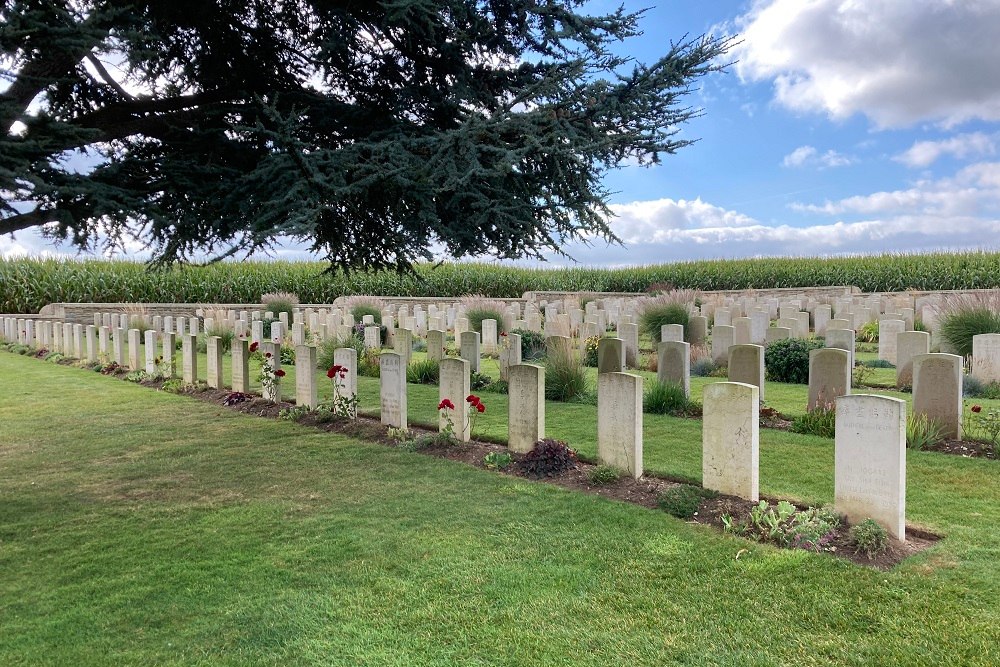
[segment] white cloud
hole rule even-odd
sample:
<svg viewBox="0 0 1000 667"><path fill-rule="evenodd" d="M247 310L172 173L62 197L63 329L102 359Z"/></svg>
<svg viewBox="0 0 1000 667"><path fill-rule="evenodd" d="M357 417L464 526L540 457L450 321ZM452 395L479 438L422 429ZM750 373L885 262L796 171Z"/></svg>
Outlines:
<svg viewBox="0 0 1000 667"><path fill-rule="evenodd" d="M738 58L737 71L745 81L773 80L776 102L796 111L824 112L834 119L844 119L856 113L865 114L880 127L901 127L932 120L949 127L970 119L1000 120L1000 39L1000 0L757 0L750 12L735 21L744 41L733 53Z"/></svg>
<svg viewBox="0 0 1000 667"><path fill-rule="evenodd" d="M928 140L915 142L909 149L892 159L911 167L927 167L944 155L948 155L961 159L972 157L992 156L996 154L997 135L988 135L980 132L955 135L947 139L935 141Z"/></svg>
<svg viewBox="0 0 1000 667"><path fill-rule="evenodd" d="M814 146L804 145L797 148L783 158L782 166L795 168L804 167L832 168L850 165L855 160L834 150L830 149L821 154Z"/></svg>

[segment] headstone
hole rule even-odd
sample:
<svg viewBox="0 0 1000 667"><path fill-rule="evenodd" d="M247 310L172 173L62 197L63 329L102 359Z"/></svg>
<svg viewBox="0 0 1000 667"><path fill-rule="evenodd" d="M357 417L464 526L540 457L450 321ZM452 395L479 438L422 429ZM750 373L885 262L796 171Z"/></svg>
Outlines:
<svg viewBox="0 0 1000 667"><path fill-rule="evenodd" d="M680 324L666 324L661 325L660 336L660 342L680 341L684 341L684 327Z"/></svg>
<svg viewBox="0 0 1000 667"><path fill-rule="evenodd" d="M445 357L446 342L446 335L444 331L430 329L427 334L427 359L435 361L439 361Z"/></svg>
<svg viewBox="0 0 1000 667"><path fill-rule="evenodd" d="M402 361L404 368L409 365L412 353L412 347L413 333L411 329L405 328L396 328L393 344L394 348L394 352L402 357Z"/></svg>
<svg viewBox="0 0 1000 667"><path fill-rule="evenodd" d="M296 322L292 324L292 342L295 347L300 346L305 344L305 324L301 322Z"/></svg>
<svg viewBox="0 0 1000 667"><path fill-rule="evenodd" d="M598 439L597 458L600 463L627 471L635 480L643 475L643 418L642 414L643 400L642 377L634 374L611 372L598 375Z"/></svg>
<svg viewBox="0 0 1000 667"><path fill-rule="evenodd" d="M755 311L750 313L749 317L751 322L750 343L760 345L766 343L766 333L770 323L769 316L766 312Z"/></svg>
<svg viewBox="0 0 1000 667"><path fill-rule="evenodd" d="M823 304L816 307L813 313L816 335L824 337L832 315L832 309L830 305Z"/></svg>
<svg viewBox="0 0 1000 667"><path fill-rule="evenodd" d="M973 349L971 373L974 377L984 383L1000 382L1000 334L980 334L973 336Z"/></svg>
<svg viewBox="0 0 1000 667"><path fill-rule="evenodd" d="M97 331L98 327L92 325L88 325L85 332L85 336L87 355L87 360L91 363L96 363L98 360Z"/></svg>
<svg viewBox="0 0 1000 667"><path fill-rule="evenodd" d="M714 312L714 319L713 328L720 326L732 326L732 319L731 310L727 308L717 308Z"/></svg>
<svg viewBox="0 0 1000 667"><path fill-rule="evenodd" d="M81 360L85 358L86 351L84 347L83 332L83 325L77 324L73 324L73 343L74 357ZM28 319L25 323L26 336L28 345L34 346L35 342L34 339L33 322Z"/></svg>
<svg viewBox="0 0 1000 667"><path fill-rule="evenodd" d="M768 344L772 342L791 338L792 330L786 327L769 327L765 333L765 344Z"/></svg>
<svg viewBox="0 0 1000 667"><path fill-rule="evenodd" d="M232 381L232 390L236 392L249 393L250 389L249 356L250 356L248 339L240 338L234 340L231 347Z"/></svg>
<svg viewBox="0 0 1000 667"><path fill-rule="evenodd" d="M210 388L220 388L224 387L223 370L223 350L220 336L207 336L206 340L207 356L207 383Z"/></svg>
<svg viewBox="0 0 1000 667"><path fill-rule="evenodd" d="M469 418L470 405L464 400L471 394L470 383L470 373L471 365L466 359L446 358L440 361L439 388L439 401L449 399L455 407L450 411L439 411L439 430L444 431L450 418L452 422L455 437L461 442L469 442L471 435L471 426Z"/></svg>
<svg viewBox="0 0 1000 667"><path fill-rule="evenodd" d="M752 322L749 317L738 317L733 319L734 340L734 344L738 345L747 344L751 344L752 339L751 334L751 326Z"/></svg>
<svg viewBox="0 0 1000 667"><path fill-rule="evenodd" d="M686 397L690 397L690 344L680 341L668 341L659 343L658 354L657 379L661 382L672 382L679 385L683 388Z"/></svg>
<svg viewBox="0 0 1000 667"><path fill-rule="evenodd" d="M895 365L897 360L897 334L902 333L905 329L905 324L902 320L888 319L879 320L879 336L878 359L886 360Z"/></svg>
<svg viewBox="0 0 1000 667"><path fill-rule="evenodd" d="M847 351L837 348L827 347L810 351L809 362L809 384L807 410L812 411L817 408L834 407L837 397L851 394L852 369L850 362L850 355Z"/></svg>
<svg viewBox="0 0 1000 667"><path fill-rule="evenodd" d="M512 366L517 365L522 363L522 342L520 334L510 333L502 337L502 341L500 345L499 364L501 379L505 380L509 380L509 370Z"/></svg>
<svg viewBox="0 0 1000 667"><path fill-rule="evenodd" d="M764 401L764 377L765 373L764 356L764 347L756 345L734 345L729 349L728 370L728 378L730 382L743 383L756 386L759 390L760 399Z"/></svg>
<svg viewBox="0 0 1000 667"><path fill-rule="evenodd" d="M374 349L376 350L381 349L381 330L379 326L366 326L364 329L364 345L366 349Z"/></svg>
<svg viewBox="0 0 1000 667"><path fill-rule="evenodd" d="M182 382L185 384L195 384L198 380L197 357L197 335L193 334L185 334L181 336L182 342Z"/></svg>
<svg viewBox="0 0 1000 667"><path fill-rule="evenodd" d="M603 337L598 340L598 374L618 372L619 373L625 371L625 344L623 340L619 338Z"/></svg>
<svg viewBox="0 0 1000 667"><path fill-rule="evenodd" d="M754 501L759 500L759 413L760 397L758 387L749 384L730 382L720 382L706 385L703 390L703 430L702 483L704 488Z"/></svg>
<svg viewBox="0 0 1000 667"><path fill-rule="evenodd" d="M317 347L309 345L300 345L295 348L296 406L305 407L311 410L315 409L319 404L316 374L318 351Z"/></svg>
<svg viewBox="0 0 1000 667"><path fill-rule="evenodd" d="M851 330L853 329L852 325L853 323L851 320L839 318L830 319L827 323L826 331L833 329L844 329Z"/></svg>
<svg viewBox="0 0 1000 667"><path fill-rule="evenodd" d="M126 364L126 355L125 350L126 346L127 332L125 329L119 328L115 330L113 340L113 361L123 368ZM68 349L64 353L68 353Z"/></svg>
<svg viewBox="0 0 1000 667"><path fill-rule="evenodd" d="M835 329L828 326L825 339L825 346L829 348L835 348L844 350L849 353L849 363L852 369L854 368L855 352L855 331L852 329Z"/></svg>
<svg viewBox="0 0 1000 667"><path fill-rule="evenodd" d="M496 354L498 343L497 321L494 319L484 319L481 324L482 336L482 353L489 355Z"/></svg>
<svg viewBox="0 0 1000 667"><path fill-rule="evenodd" d="M465 331L460 336L460 357L470 363L470 372L476 373L480 373L480 333L473 331Z"/></svg>
<svg viewBox="0 0 1000 667"><path fill-rule="evenodd" d="M639 356L639 328L637 324L627 323L623 323L619 325L619 337L624 341L626 366L633 367L637 367Z"/></svg>
<svg viewBox="0 0 1000 667"><path fill-rule="evenodd" d="M903 400L881 396L862 394L842 397L837 400L835 448L835 508L855 524L869 517L884 527L890 535L901 541L905 539L906 404Z"/></svg>
<svg viewBox="0 0 1000 667"><path fill-rule="evenodd" d="M918 355L930 353L930 334L926 332L912 331L905 331L896 335L896 365L897 387L912 385L913 367L913 358Z"/></svg>
<svg viewBox="0 0 1000 667"><path fill-rule="evenodd" d="M938 353L917 354L912 360L912 382L913 410L914 414L922 414L937 421L943 428L942 436L951 439L962 440L963 380L963 358L957 355Z"/></svg>
<svg viewBox="0 0 1000 667"><path fill-rule="evenodd" d="M380 406L381 424L402 429L407 429L407 410L406 367L403 357L397 353L383 352L380 356Z"/></svg>
<svg viewBox="0 0 1000 667"><path fill-rule="evenodd" d="M708 336L708 318L701 315L693 315L688 320L687 341L693 345L701 345Z"/></svg>
<svg viewBox="0 0 1000 667"><path fill-rule="evenodd" d="M712 336L711 349L712 357L716 364L722 365L728 362L730 348L734 343L734 327L726 325L718 325L713 327L712 332Z"/></svg>
<svg viewBox="0 0 1000 667"><path fill-rule="evenodd" d="M798 328L796 332L797 337L804 339L809 337L810 329L810 317L808 312L800 312L802 311L796 313L796 317L798 324Z"/></svg>
<svg viewBox="0 0 1000 667"><path fill-rule="evenodd" d="M157 342L158 335L156 330L151 329L144 332L145 369L145 372L150 375L157 373Z"/></svg>
<svg viewBox="0 0 1000 667"><path fill-rule="evenodd" d="M545 391L544 368L538 365L526 364L510 365L508 392L509 396L508 427L508 446L513 453L524 453L531 451L537 441L545 438Z"/></svg>

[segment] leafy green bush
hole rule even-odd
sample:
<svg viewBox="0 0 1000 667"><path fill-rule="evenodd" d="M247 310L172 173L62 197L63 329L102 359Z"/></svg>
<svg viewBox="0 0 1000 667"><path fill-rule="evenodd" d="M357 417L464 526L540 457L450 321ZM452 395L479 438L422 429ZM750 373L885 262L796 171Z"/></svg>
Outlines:
<svg viewBox="0 0 1000 667"><path fill-rule="evenodd" d="M690 402L681 385L674 382L655 380L648 382L643 397L643 412L650 414L673 414L684 413L687 409Z"/></svg>
<svg viewBox="0 0 1000 667"><path fill-rule="evenodd" d="M940 421L929 417L922 413L911 413L907 416L906 431L906 446L912 449L921 450L939 443L943 440L944 426Z"/></svg>
<svg viewBox="0 0 1000 667"><path fill-rule="evenodd" d="M586 370L582 365L578 353L574 350L552 351L547 357L545 367L545 396L547 400L562 401L568 401L587 393L587 383Z"/></svg>
<svg viewBox="0 0 1000 667"><path fill-rule="evenodd" d="M879 340L879 325L877 321L871 321L864 324L857 330L856 337L856 341L867 343L877 343Z"/></svg>
<svg viewBox="0 0 1000 667"><path fill-rule="evenodd" d="M831 405L817 407L801 416L795 418L789 428L791 432L814 435L827 438L835 438L835 432L836 414L835 407Z"/></svg>
<svg viewBox="0 0 1000 667"><path fill-rule="evenodd" d="M371 349L365 349L358 358L358 375L368 377L380 377L380 356L379 351Z"/></svg>
<svg viewBox="0 0 1000 667"><path fill-rule="evenodd" d="M382 314L380 308L376 305L371 303L361 302L351 306L350 311L356 323L362 323L364 316L369 315L373 316L375 324L380 326L382 323Z"/></svg>
<svg viewBox="0 0 1000 667"><path fill-rule="evenodd" d="M640 331L648 336L656 343L660 342L662 325L671 324L679 324L684 326L687 332L690 315L689 308L686 304L678 303L661 303L647 305L641 313L639 323Z"/></svg>
<svg viewBox="0 0 1000 667"><path fill-rule="evenodd" d="M591 470L588 477L591 483L597 486L602 486L612 484L618 481L623 476L623 471L613 466L605 465L599 465Z"/></svg>
<svg viewBox="0 0 1000 667"><path fill-rule="evenodd" d="M485 468L492 470L502 470L507 468L512 462L512 454L505 452L489 452L483 459L483 464Z"/></svg>
<svg viewBox="0 0 1000 667"><path fill-rule="evenodd" d="M994 333L1000 333L1000 313L983 306L978 306L965 309L952 311L945 315L940 324L941 337L954 348L957 354L967 356L972 354L972 340L975 335Z"/></svg>
<svg viewBox="0 0 1000 667"><path fill-rule="evenodd" d="M440 366L438 361L430 359L422 359L410 363L406 370L407 382L413 384L422 384L435 385L439 383L440 370Z"/></svg>
<svg viewBox="0 0 1000 667"><path fill-rule="evenodd" d="M874 558L888 549L889 540L888 531L869 517L850 529L849 533L851 541L854 545L856 553L863 553L870 559Z"/></svg>
<svg viewBox="0 0 1000 667"><path fill-rule="evenodd" d="M515 329L512 333L518 334L521 338L522 361L527 361L543 359L546 353L546 345L545 336L541 333L523 329Z"/></svg>
<svg viewBox="0 0 1000 667"><path fill-rule="evenodd" d="M554 477L576 467L577 453L563 441L547 438L535 443L533 449L524 456L519 463L519 466L524 473L536 477Z"/></svg>
<svg viewBox="0 0 1000 667"><path fill-rule="evenodd" d="M340 348L353 348L357 353L359 360L363 354L365 350L363 341L352 335L345 338L330 337L320 342L317 353L317 368L325 370L335 365L335 351Z"/></svg>
<svg viewBox="0 0 1000 667"><path fill-rule="evenodd" d="M809 372L809 354L811 350L823 348L823 344L815 340L795 339L784 339L770 343L765 349L765 369L768 380L776 382L807 384Z"/></svg>
<svg viewBox="0 0 1000 667"><path fill-rule="evenodd" d="M994 382L986 383L975 376L967 375L963 379L963 395L967 397L1000 400L1000 384Z"/></svg>
<svg viewBox="0 0 1000 667"><path fill-rule="evenodd" d="M862 360L857 362L859 365L870 368L895 368L895 365L889 361L884 359L872 359L870 360Z"/></svg>
<svg viewBox="0 0 1000 667"><path fill-rule="evenodd" d="M219 343L224 354L229 352L235 339L235 332L231 329L216 325L198 335L197 346L198 352L207 352L207 343L209 338L214 337L220 338Z"/></svg>
<svg viewBox="0 0 1000 667"><path fill-rule="evenodd" d="M702 501L707 498L712 498L718 496L716 492L689 484L681 484L668 490L659 496L658 503L660 508L675 517L686 520L694 517Z"/></svg>

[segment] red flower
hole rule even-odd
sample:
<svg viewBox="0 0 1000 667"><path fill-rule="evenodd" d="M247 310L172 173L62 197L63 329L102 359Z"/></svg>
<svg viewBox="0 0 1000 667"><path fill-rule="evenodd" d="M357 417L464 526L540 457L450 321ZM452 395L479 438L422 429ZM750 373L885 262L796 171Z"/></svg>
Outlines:
<svg viewBox="0 0 1000 667"><path fill-rule="evenodd" d="M342 379L345 376L347 369L341 365L338 364L333 366L328 370L327 374L328 378L333 379L338 373Z"/></svg>
<svg viewBox="0 0 1000 667"><path fill-rule="evenodd" d="M473 406L480 404L480 398L473 394L470 394L465 400Z"/></svg>
<svg viewBox="0 0 1000 667"><path fill-rule="evenodd" d="M286 373L283 369L278 369L274 372L276 377L283 377L287 374Z"/></svg>
<svg viewBox="0 0 1000 667"><path fill-rule="evenodd" d="M485 405L481 403L478 403L474 405L478 413L482 413L485 412Z"/></svg>
<svg viewBox="0 0 1000 667"><path fill-rule="evenodd" d="M259 346L259 344L256 340L255 342L250 343L249 350L251 353L256 352Z"/></svg>
<svg viewBox="0 0 1000 667"><path fill-rule="evenodd" d="M450 399L445 398L440 402L438 406L438 410L447 409L455 409L454 405Z"/></svg>
<svg viewBox="0 0 1000 667"><path fill-rule="evenodd" d="M978 404L971 406L970 410L974 413L980 413L982 409L983 408L979 405Z"/></svg>
<svg viewBox="0 0 1000 667"><path fill-rule="evenodd" d="M507 337L507 333L505 332L501 332L500 335L502 337Z"/></svg>
<svg viewBox="0 0 1000 667"><path fill-rule="evenodd" d="M272 357L272 353L270 352L266 352L265 355L266 358L270 358Z"/></svg>

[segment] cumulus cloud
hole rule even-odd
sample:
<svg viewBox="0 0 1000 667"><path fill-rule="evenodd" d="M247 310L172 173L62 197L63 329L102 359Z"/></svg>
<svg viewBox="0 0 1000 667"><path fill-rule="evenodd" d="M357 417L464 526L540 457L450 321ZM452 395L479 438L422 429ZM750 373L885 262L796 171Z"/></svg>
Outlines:
<svg viewBox="0 0 1000 667"><path fill-rule="evenodd" d="M956 158L991 156L996 154L997 135L990 135L980 132L955 135L946 139L934 141L928 140L915 142L908 150L894 157L895 160L911 167L927 167L943 156L949 155Z"/></svg>
<svg viewBox="0 0 1000 667"><path fill-rule="evenodd" d="M795 111L823 112L835 119L844 119L858 112L867 116L880 128L902 127L929 120L949 127L970 119L1000 120L1000 39L1000 0L880 0L876 3L852 0L757 0L750 11L735 22L744 39L734 54L738 59L737 72L745 81L773 80L775 100Z"/></svg>
<svg viewBox="0 0 1000 667"><path fill-rule="evenodd" d="M832 149L828 150L824 153L820 153L814 146L804 145L797 148L783 158L782 165L786 167L798 168L805 167L831 168L851 165L855 160Z"/></svg>

